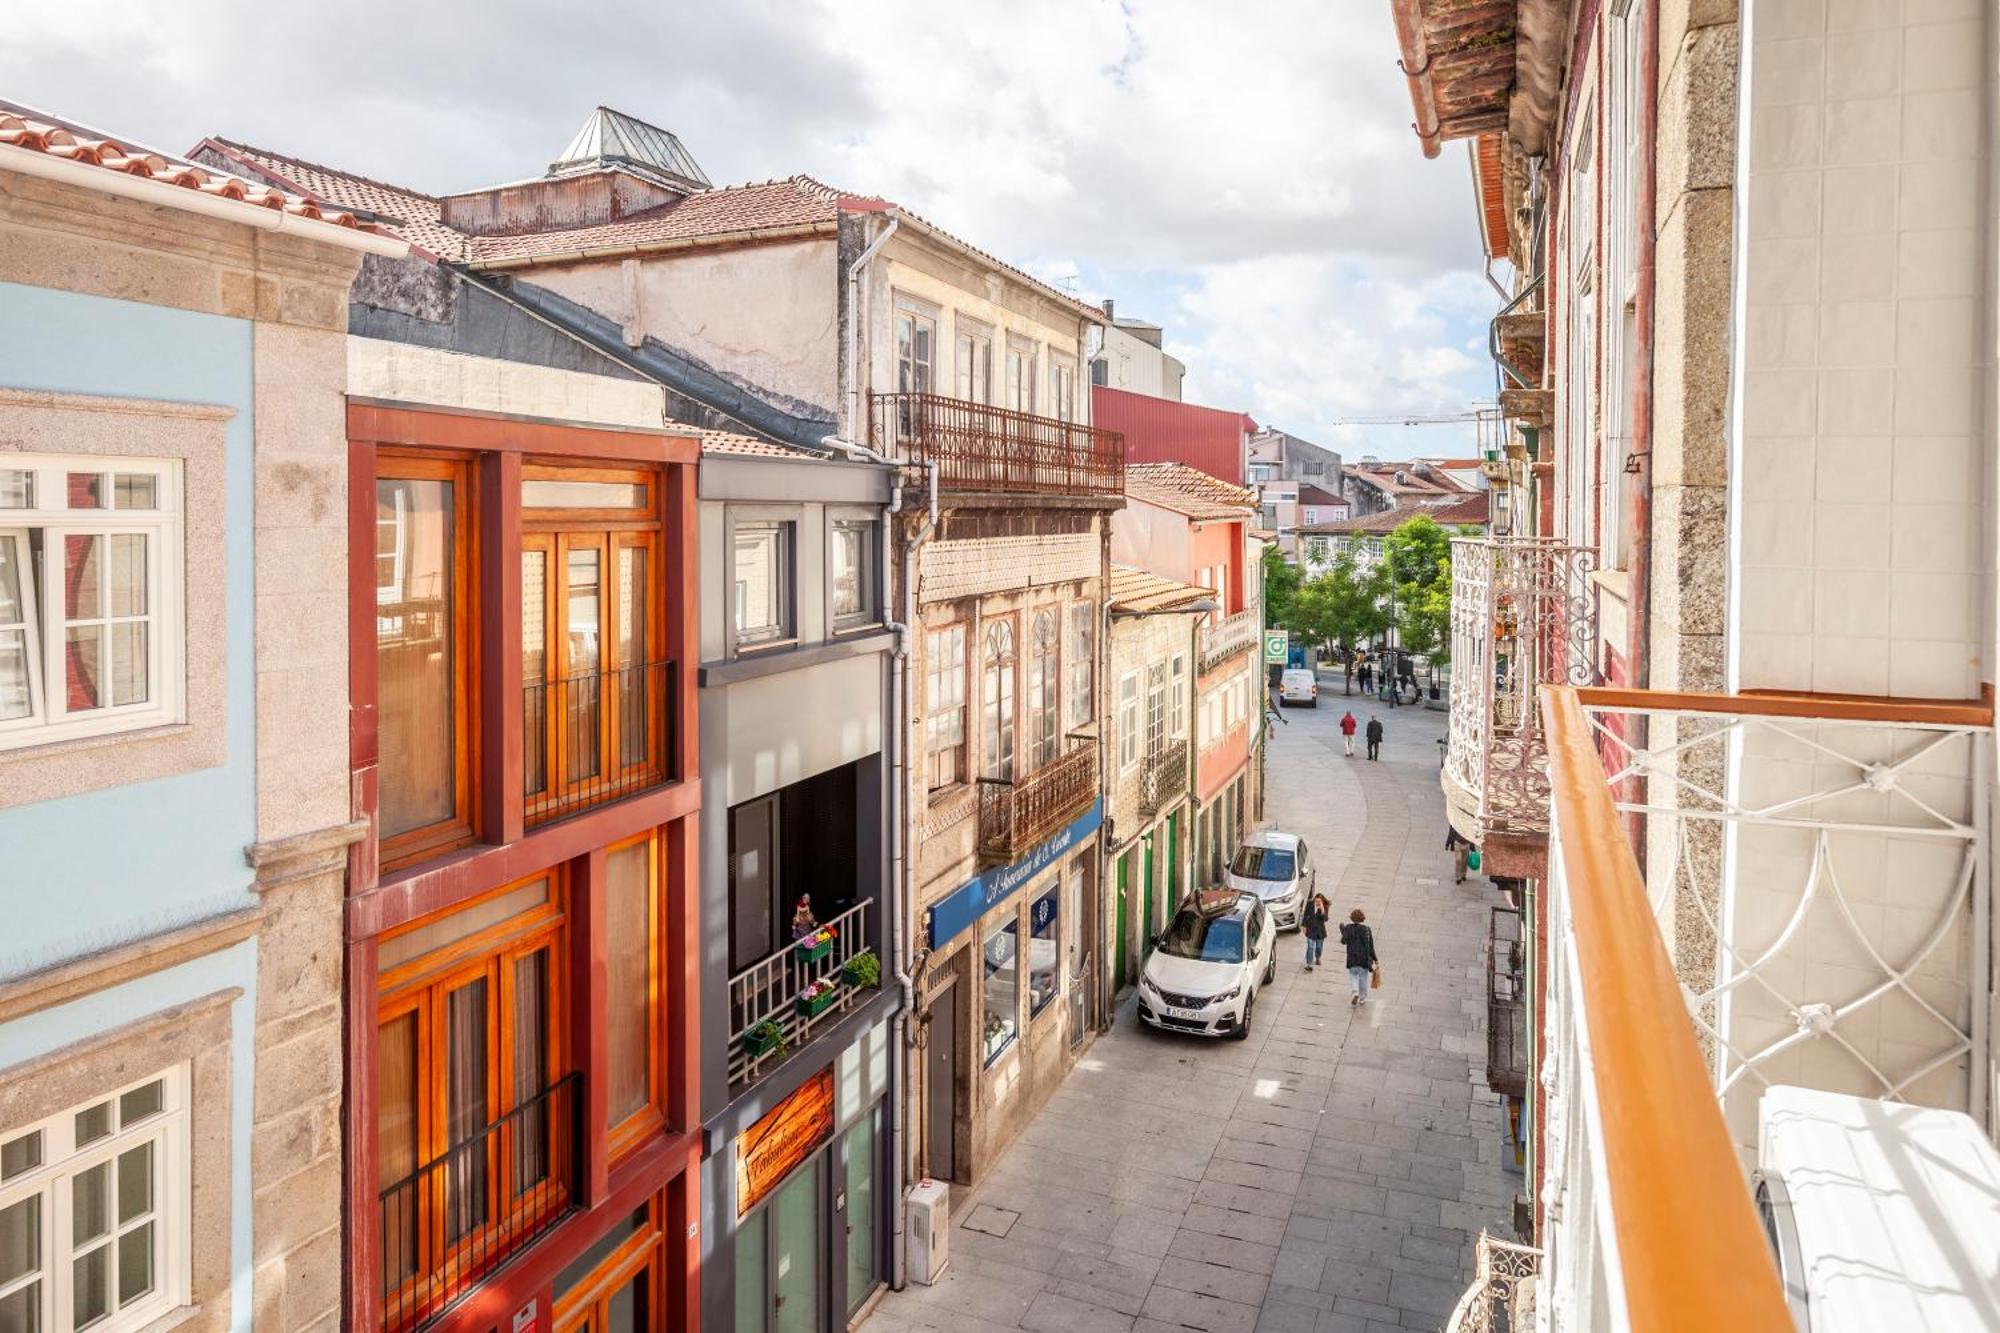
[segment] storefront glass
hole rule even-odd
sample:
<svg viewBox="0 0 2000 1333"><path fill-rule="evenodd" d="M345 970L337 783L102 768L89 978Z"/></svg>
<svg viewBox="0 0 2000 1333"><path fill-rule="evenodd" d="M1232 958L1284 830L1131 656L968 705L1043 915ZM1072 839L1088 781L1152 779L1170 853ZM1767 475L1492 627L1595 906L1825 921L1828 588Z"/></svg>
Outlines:
<svg viewBox="0 0 2000 1333"><path fill-rule="evenodd" d="M1060 880L1033 902L1030 913L1029 984L1030 1017L1038 1014L1057 996L1060 975L1058 946L1059 906L1061 889Z"/></svg>
<svg viewBox="0 0 2000 1333"><path fill-rule="evenodd" d="M847 1314L850 1318L877 1286L879 1268L876 1217L876 1150L878 1110L871 1113L849 1129L843 1139L846 1231L846 1274Z"/></svg>
<svg viewBox="0 0 2000 1333"><path fill-rule="evenodd" d="M984 1016L982 1026L982 1056L984 1064L990 1065L1015 1039L1018 1023L1018 924L1010 910L1006 920L987 934L982 947L984 974Z"/></svg>

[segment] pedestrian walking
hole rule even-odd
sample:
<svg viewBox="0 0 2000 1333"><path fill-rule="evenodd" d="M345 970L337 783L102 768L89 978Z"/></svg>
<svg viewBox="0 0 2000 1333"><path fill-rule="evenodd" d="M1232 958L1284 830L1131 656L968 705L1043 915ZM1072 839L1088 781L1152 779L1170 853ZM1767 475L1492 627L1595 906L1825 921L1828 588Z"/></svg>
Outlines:
<svg viewBox="0 0 2000 1333"><path fill-rule="evenodd" d="M1357 672L1358 685L1364 694L1369 690L1371 677L1371 668L1365 660L1358 665Z"/></svg>
<svg viewBox="0 0 2000 1333"><path fill-rule="evenodd" d="M1383 726L1379 717L1371 717L1367 724L1365 734L1367 749L1367 759L1372 761L1379 759L1379 748L1383 738Z"/></svg>
<svg viewBox="0 0 2000 1333"><path fill-rule="evenodd" d="M1339 927L1339 935L1345 950L1345 965L1354 989L1350 1004L1358 1006L1368 1004L1368 992L1379 961L1371 929L1365 923L1365 913L1357 908L1350 913L1350 920Z"/></svg>
<svg viewBox="0 0 2000 1333"><path fill-rule="evenodd" d="M1465 883L1471 846L1468 840L1460 836L1455 827L1449 825L1445 846L1447 850L1453 853L1455 868L1455 883Z"/></svg>
<svg viewBox="0 0 2000 1333"><path fill-rule="evenodd" d="M1358 724L1352 712L1348 710L1339 721L1339 727L1343 737L1344 754L1348 757L1352 757L1354 753L1353 746Z"/></svg>
<svg viewBox="0 0 2000 1333"><path fill-rule="evenodd" d="M1312 896L1302 916L1302 928L1305 939L1305 955L1304 970L1310 972L1320 964L1327 935L1327 925L1330 914L1330 904L1325 896L1317 893Z"/></svg>

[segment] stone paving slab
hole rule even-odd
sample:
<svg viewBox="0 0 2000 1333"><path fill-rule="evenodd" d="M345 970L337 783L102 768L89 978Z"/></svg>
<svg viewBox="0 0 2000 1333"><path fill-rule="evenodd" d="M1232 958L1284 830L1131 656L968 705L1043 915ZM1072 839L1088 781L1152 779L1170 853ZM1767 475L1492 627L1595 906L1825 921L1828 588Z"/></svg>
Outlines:
<svg viewBox="0 0 2000 1333"><path fill-rule="evenodd" d="M1333 968L1304 974L1300 936L1280 937L1278 979L1258 1004L1257 1029L1246 1043L1193 1041L1143 1029L1128 997L1115 1022L970 1198L955 1199L951 1266L938 1286L890 1294L866 1322L872 1333L1015 1329L1139 1333L1397 1333L1438 1328L1470 1281L1477 1230L1506 1231L1519 1179L1502 1171L1502 1105L1484 1086L1483 940L1496 894L1484 878L1452 884L1435 762L1443 715L1413 708L1385 712L1384 761L1343 758L1335 722L1346 705L1364 722L1377 706L1333 692L1320 710L1292 710L1274 733L1268 771L1271 822L1305 836L1338 915L1360 906L1376 931L1387 983L1364 1009L1354 1009L1332 940ZM966 1227L969 1218L995 1231L993 1209L1018 1216L999 1237Z"/></svg>

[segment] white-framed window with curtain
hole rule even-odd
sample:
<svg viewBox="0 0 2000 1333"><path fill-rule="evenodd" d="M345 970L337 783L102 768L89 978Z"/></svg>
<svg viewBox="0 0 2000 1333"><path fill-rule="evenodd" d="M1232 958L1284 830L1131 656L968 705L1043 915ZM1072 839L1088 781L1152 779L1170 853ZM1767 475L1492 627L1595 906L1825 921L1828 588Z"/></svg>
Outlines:
<svg viewBox="0 0 2000 1333"><path fill-rule="evenodd" d="M1121 772L1129 771L1137 766L1142 752L1141 709L1141 683L1138 671L1130 671L1120 677L1118 684L1117 715L1119 766Z"/></svg>
<svg viewBox="0 0 2000 1333"><path fill-rule="evenodd" d="M1188 717L1188 698L1187 657L1186 653L1177 653L1171 658L1168 708L1169 730L1171 737L1177 740L1183 740L1187 737Z"/></svg>
<svg viewBox="0 0 2000 1333"><path fill-rule="evenodd" d="M937 320L930 314L899 304L894 317L895 348L897 359L897 391L904 393L930 393L934 391Z"/></svg>
<svg viewBox="0 0 2000 1333"><path fill-rule="evenodd" d="M1077 417L1075 362L1067 356L1051 352L1049 359L1049 414L1062 421L1074 421Z"/></svg>
<svg viewBox="0 0 2000 1333"><path fill-rule="evenodd" d="M1059 636L1058 612L1051 608L1034 613L1031 630L1028 687L1030 771L1037 770L1054 761L1061 749L1061 682L1059 666Z"/></svg>
<svg viewBox="0 0 2000 1333"><path fill-rule="evenodd" d="M188 1069L177 1065L32 1124L0 1129L0 1328L27 1331L90 1329L113 1333L144 1327L188 1300L191 1238Z"/></svg>
<svg viewBox="0 0 2000 1333"><path fill-rule="evenodd" d="M1067 611L1069 620L1065 664L1069 719L1068 725L1073 729L1088 726L1095 720L1094 679L1094 664L1096 609L1094 602L1082 601L1069 604Z"/></svg>
<svg viewBox="0 0 2000 1333"><path fill-rule="evenodd" d="M985 404L992 402L992 331L990 327L970 321L963 315L955 318L955 358L956 396L965 401Z"/></svg>
<svg viewBox="0 0 2000 1333"><path fill-rule="evenodd" d="M1012 781L1015 775L1015 690L1016 650L1012 621L1003 619L993 622L986 631L982 661L982 692L983 726L982 777L992 780Z"/></svg>
<svg viewBox="0 0 2000 1333"><path fill-rule="evenodd" d="M929 631L926 637L926 738L928 790L935 791L966 780L966 625L956 624Z"/></svg>
<svg viewBox="0 0 2000 1333"><path fill-rule="evenodd" d="M0 459L0 750L179 722L184 676L182 596L183 528L180 466L173 460L17 455Z"/></svg>

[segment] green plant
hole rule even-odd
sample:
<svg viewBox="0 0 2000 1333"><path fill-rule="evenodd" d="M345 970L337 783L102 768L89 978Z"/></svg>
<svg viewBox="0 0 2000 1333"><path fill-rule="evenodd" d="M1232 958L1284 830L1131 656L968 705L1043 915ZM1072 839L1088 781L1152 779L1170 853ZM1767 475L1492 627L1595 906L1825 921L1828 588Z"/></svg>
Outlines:
<svg viewBox="0 0 2000 1333"><path fill-rule="evenodd" d="M844 971L850 983L859 988L874 988L880 984L880 959L871 951L863 951L848 959L844 966Z"/></svg>
<svg viewBox="0 0 2000 1333"><path fill-rule="evenodd" d="M766 1019L752 1027L745 1036L746 1043L753 1051L782 1057L788 1054L790 1047L783 1029L775 1019Z"/></svg>

